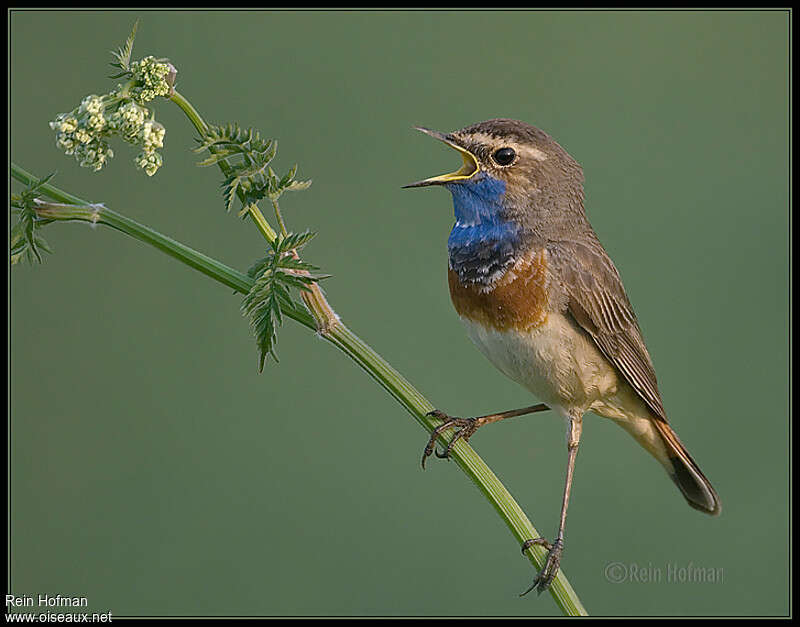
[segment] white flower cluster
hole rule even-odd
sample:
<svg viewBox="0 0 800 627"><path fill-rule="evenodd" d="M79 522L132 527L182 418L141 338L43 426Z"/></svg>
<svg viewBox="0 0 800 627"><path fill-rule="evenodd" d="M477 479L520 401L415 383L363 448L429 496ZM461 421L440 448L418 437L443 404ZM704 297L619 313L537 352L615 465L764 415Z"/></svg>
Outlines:
<svg viewBox="0 0 800 627"><path fill-rule="evenodd" d="M83 100L79 108L79 114L84 113L87 118L86 126L91 130L97 132L102 131L106 123L103 113L103 99L95 95L90 95Z"/></svg>
<svg viewBox="0 0 800 627"><path fill-rule="evenodd" d="M159 123L152 121L146 121L141 128L138 144L143 147L143 152L138 155L135 161L137 167L144 170L148 176L152 176L161 167L163 160L160 154L155 149L163 147L163 142L165 134L165 128Z"/></svg>
<svg viewBox="0 0 800 627"><path fill-rule="evenodd" d="M110 117L109 123L111 128L115 130L129 143L135 143L141 128L145 121L148 110L129 100L118 107Z"/></svg>
<svg viewBox="0 0 800 627"><path fill-rule="evenodd" d="M133 80L136 84L131 91L133 98L141 104L147 103L158 96L167 96L172 89L168 79L170 72L174 70L171 64L157 61L153 56L147 56L139 61L130 64L130 68Z"/></svg>
<svg viewBox="0 0 800 627"><path fill-rule="evenodd" d="M161 155L157 152L149 152L144 151L137 156L134 163L141 169L145 171L148 176L152 176L161 166L163 162Z"/></svg>
<svg viewBox="0 0 800 627"><path fill-rule="evenodd" d="M163 162L163 157L155 150L164 146L165 128L153 119L151 111L135 102L120 89L102 97L91 95L84 98L80 106L71 112L57 116L49 125L56 133L56 145L68 155L75 155L81 166L91 168L96 171L100 170L113 155L106 138L119 134L125 141L143 149L133 162L149 176L155 174Z"/></svg>
<svg viewBox="0 0 800 627"><path fill-rule="evenodd" d="M154 121L147 121L142 125L141 130L140 143L146 152L154 152L156 148L162 148L165 135L165 128L160 124Z"/></svg>
<svg viewBox="0 0 800 627"><path fill-rule="evenodd" d="M100 170L109 158L113 157L113 152L103 138L102 130L106 127L106 121L103 115L102 102L99 97L92 95L84 99L81 105L71 113L58 115L55 120L50 122L50 127L57 132L56 145L68 155L75 155L81 166L91 168L96 171Z"/></svg>

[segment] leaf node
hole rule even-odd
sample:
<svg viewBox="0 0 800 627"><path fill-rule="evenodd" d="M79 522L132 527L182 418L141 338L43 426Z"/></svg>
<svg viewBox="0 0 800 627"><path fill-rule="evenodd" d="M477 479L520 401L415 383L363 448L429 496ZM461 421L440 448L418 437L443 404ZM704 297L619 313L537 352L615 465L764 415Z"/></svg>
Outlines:
<svg viewBox="0 0 800 627"><path fill-rule="evenodd" d="M311 181L296 181L297 165L293 166L283 177L278 177L269 165L276 155L277 143L274 139L263 139L259 132L251 128L243 129L235 123L230 123L225 126L209 126L203 136L197 140L199 145L194 152L209 151L209 156L197 163L202 167L226 163L226 177L221 185L226 211L231 211L237 196L242 204L240 215L244 214L248 205L257 203L265 198L275 202L286 191L297 191L309 188Z"/></svg>
<svg viewBox="0 0 800 627"><path fill-rule="evenodd" d="M134 24L131 32L124 45L111 53L117 61L110 64L122 71L109 77L114 79L129 75L131 71L130 64L133 46L138 26L138 19Z"/></svg>
<svg viewBox="0 0 800 627"><path fill-rule="evenodd" d="M319 268L300 259L295 252L314 237L315 233L307 231L300 233L289 233L284 236L279 236L271 243L266 256L258 260L252 265L247 274L256 281L244 299L241 308L243 315L249 317L251 330L255 336L260 355L259 371L263 371L265 359L268 354L277 362L275 351L277 329L283 322L282 308L297 309L302 307L294 297L296 292L307 290L315 283L329 276L315 273Z"/></svg>
<svg viewBox="0 0 800 627"><path fill-rule="evenodd" d="M14 194L11 198L12 211L18 215L18 220L10 232L10 259L11 265L15 265L24 259L31 263L43 261L42 251L52 254L52 250L46 241L38 232L41 226L52 221L44 220L38 217L34 207L36 199L41 197L39 189L55 176L55 172L35 182L33 182L20 194Z"/></svg>

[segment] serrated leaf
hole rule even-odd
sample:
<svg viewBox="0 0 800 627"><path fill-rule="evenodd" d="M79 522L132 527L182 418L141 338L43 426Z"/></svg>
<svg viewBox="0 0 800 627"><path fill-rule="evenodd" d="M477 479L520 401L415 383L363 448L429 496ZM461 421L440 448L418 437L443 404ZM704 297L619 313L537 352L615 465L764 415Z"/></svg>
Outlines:
<svg viewBox="0 0 800 627"><path fill-rule="evenodd" d="M53 178L56 173L52 173L47 176L31 183L23 192L13 198L20 208L14 210L18 217L16 223L12 228L10 234L10 252L11 262L13 266L25 259L32 263L37 262L42 263L42 252L52 253L52 251L45 239L38 233L39 228L50 221L39 220L35 210L35 206L41 187Z"/></svg>
<svg viewBox="0 0 800 627"><path fill-rule="evenodd" d="M254 278L262 273L267 264L268 260L266 256L255 261L247 271L246 273L249 277Z"/></svg>
<svg viewBox="0 0 800 627"><path fill-rule="evenodd" d="M284 188L293 180L298 168L296 163L279 182L279 187Z"/></svg>
<svg viewBox="0 0 800 627"><path fill-rule="evenodd" d="M139 22L137 20L134 24L132 30L125 43L125 44L116 51L111 53L118 61L117 63L111 63L112 66L125 70L123 73L118 76L111 78L118 78L127 74L130 68L130 59L132 54L132 50Z"/></svg>
<svg viewBox="0 0 800 627"><path fill-rule="evenodd" d="M286 187L285 186L284 191L301 191L309 188L312 183L311 179L304 181L294 181Z"/></svg>
<svg viewBox="0 0 800 627"><path fill-rule="evenodd" d="M280 276L280 282L286 285L302 291L308 291L313 283L315 282L313 278L301 275L291 275L282 273L276 276Z"/></svg>
<svg viewBox="0 0 800 627"><path fill-rule="evenodd" d="M285 270L300 270L309 272L313 272L320 269L317 266L295 258L287 256L280 261L280 269Z"/></svg>
<svg viewBox="0 0 800 627"><path fill-rule="evenodd" d="M201 138L196 140L199 146L194 149L196 153L208 150L211 154L197 164L204 167L225 162L227 166L223 197L227 212L231 209L235 196L239 198L243 207L250 203L254 204L265 198L274 198L275 192L279 193L280 181L269 165L274 158L277 150L277 141L270 139L263 139L255 129L242 129L238 125L231 123L225 126L208 126Z"/></svg>
<svg viewBox="0 0 800 627"><path fill-rule="evenodd" d="M227 180L223 183L224 190L223 191L223 197L225 201L226 211L230 211L236 198L239 187L239 180L235 178Z"/></svg>
<svg viewBox="0 0 800 627"><path fill-rule="evenodd" d="M277 292L278 299L282 305L288 308L293 309L297 309L297 303L293 300L288 292L282 291L284 292Z"/></svg>
<svg viewBox="0 0 800 627"><path fill-rule="evenodd" d="M249 317L251 329L256 337L257 346L260 352L259 369L263 371L263 365L266 357L269 353L275 358L274 347L276 339L276 326L282 323L279 304L277 308L277 315L275 309L276 298L275 291L276 286L272 275L262 275L255 282L253 286L244 299L242 306L243 313Z"/></svg>
<svg viewBox="0 0 800 627"><path fill-rule="evenodd" d="M56 172L53 172L44 177L45 178L40 179L27 190L29 193L33 193L38 192L39 189L50 181L56 174Z"/></svg>
<svg viewBox="0 0 800 627"><path fill-rule="evenodd" d="M221 161L225 160L229 155L221 151L217 151L219 152L212 153L206 158L198 162L196 165L200 167L205 167L215 165Z"/></svg>
<svg viewBox="0 0 800 627"><path fill-rule="evenodd" d="M288 252L294 249L300 249L317 234L314 232L306 230L300 233L289 233L277 242L278 248L276 249L280 252Z"/></svg>
<svg viewBox="0 0 800 627"><path fill-rule="evenodd" d="M277 328L282 325L284 315L283 310L298 311L302 307L293 297L293 293L307 291L316 282L327 275L311 274L317 267L293 256L289 251L306 243L314 236L314 232L307 231L300 233L291 233L271 241L266 256L255 260L246 273L254 280L253 286L243 300L241 307L243 314L249 317L251 330L254 334L259 352L259 367L262 368L267 355L271 356L277 361L275 346L277 339Z"/></svg>

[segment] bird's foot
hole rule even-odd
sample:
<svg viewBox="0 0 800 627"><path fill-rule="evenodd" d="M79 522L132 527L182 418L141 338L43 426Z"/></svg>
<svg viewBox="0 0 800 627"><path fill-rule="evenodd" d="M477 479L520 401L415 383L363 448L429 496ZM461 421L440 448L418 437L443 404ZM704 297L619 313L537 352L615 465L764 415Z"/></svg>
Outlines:
<svg viewBox="0 0 800 627"><path fill-rule="evenodd" d="M537 545L542 546L549 551L544 567L539 573L529 588L519 596L524 596L535 588L539 594L548 589L553 580L558 572L559 567L564 545L563 539L559 538L552 544L543 538L528 539L523 543L522 550L523 554L530 546Z"/></svg>
<svg viewBox="0 0 800 627"><path fill-rule="evenodd" d="M483 424L479 418L468 418L452 417L439 410L434 410L425 415L438 418L445 421L434 429L424 450L422 458L422 467L425 468L425 463L427 458L436 451L436 456L443 459L449 458L452 448L459 439L467 442L481 424ZM436 449L436 442L443 432L451 428L457 428L451 440L441 454Z"/></svg>

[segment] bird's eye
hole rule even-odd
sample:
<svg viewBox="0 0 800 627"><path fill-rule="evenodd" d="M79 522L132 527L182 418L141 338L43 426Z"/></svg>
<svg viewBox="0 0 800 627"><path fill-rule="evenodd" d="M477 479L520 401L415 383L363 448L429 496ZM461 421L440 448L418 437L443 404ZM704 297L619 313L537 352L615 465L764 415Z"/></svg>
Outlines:
<svg viewBox="0 0 800 627"><path fill-rule="evenodd" d="M516 153L513 148L505 147L501 148L494 152L493 158L498 165L505 166L511 164L516 156Z"/></svg>

